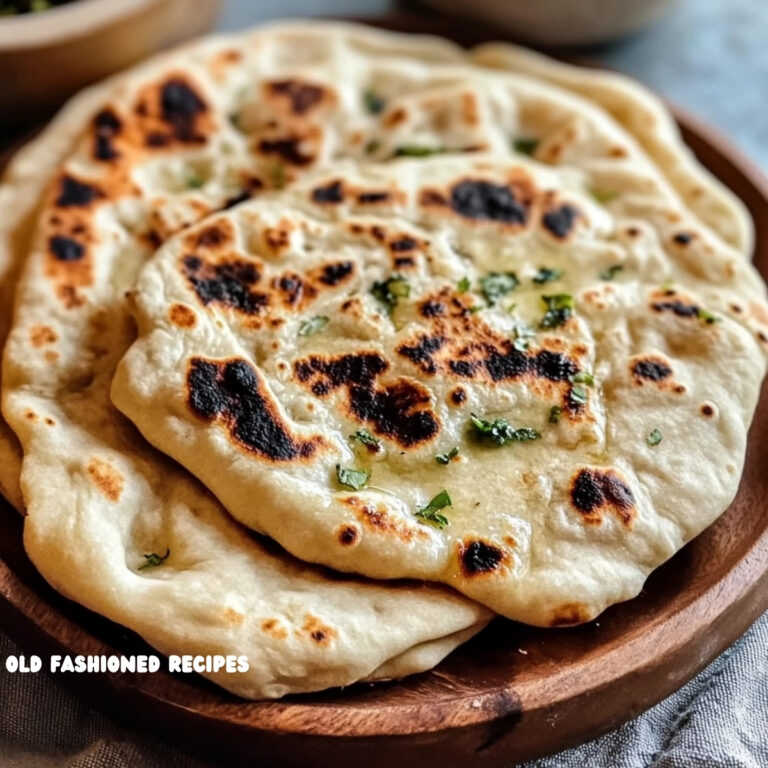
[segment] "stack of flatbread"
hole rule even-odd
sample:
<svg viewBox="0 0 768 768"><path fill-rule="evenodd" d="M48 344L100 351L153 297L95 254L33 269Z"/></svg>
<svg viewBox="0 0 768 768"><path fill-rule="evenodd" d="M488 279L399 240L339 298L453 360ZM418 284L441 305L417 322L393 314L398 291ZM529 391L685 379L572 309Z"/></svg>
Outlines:
<svg viewBox="0 0 768 768"><path fill-rule="evenodd" d="M206 39L148 62L81 94L11 164L0 188L3 358L0 486L24 517L24 547L41 574L62 594L137 632L162 653L246 655L248 672L209 674L218 684L246 698L269 698L427 671L496 615L547 627L579 624L639 592L648 574L726 510L739 484L748 430L765 370L768 332L765 286L749 262L752 228L742 205L694 161L666 111L653 96L620 76L582 71L503 44L465 51L443 40L383 33L355 25L311 23L268 26L237 36Z"/></svg>

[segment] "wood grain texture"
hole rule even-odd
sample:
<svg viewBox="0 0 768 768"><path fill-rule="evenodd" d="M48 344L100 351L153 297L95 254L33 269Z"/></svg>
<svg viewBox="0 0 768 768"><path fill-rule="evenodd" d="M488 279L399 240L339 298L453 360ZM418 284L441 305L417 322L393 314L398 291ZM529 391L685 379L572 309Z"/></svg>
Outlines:
<svg viewBox="0 0 768 768"><path fill-rule="evenodd" d="M768 606L768 390L766 384L750 434L746 466L737 498L724 516L651 576L640 598L611 608L595 622L573 629L542 630L499 620L433 671L396 683L354 686L346 690L265 703L244 703L193 676L149 675L58 675L60 681L69 683L125 721L152 728L195 752L227 757L230 763L290 766L421 766L494 768L545 754L588 740L638 714L680 687L743 633ZM65 600L44 583L21 550L21 519L8 505L0 505L0 625L29 652L102 654L150 652L137 636ZM685 116L680 119L686 140L703 162L746 202L757 224L756 264L768 276L768 183L716 133Z"/></svg>

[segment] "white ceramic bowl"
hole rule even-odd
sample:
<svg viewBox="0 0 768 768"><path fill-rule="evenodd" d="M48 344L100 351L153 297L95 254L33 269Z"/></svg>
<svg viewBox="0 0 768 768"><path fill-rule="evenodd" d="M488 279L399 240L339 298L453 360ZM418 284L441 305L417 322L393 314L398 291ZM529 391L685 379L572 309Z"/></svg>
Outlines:
<svg viewBox="0 0 768 768"><path fill-rule="evenodd" d="M0 18L0 131L9 125L26 122L53 109L77 89L124 67L162 48L206 31L215 23L222 0L75 0L42 12Z"/></svg>
<svg viewBox="0 0 768 768"><path fill-rule="evenodd" d="M584 45L604 42L621 37L637 30L657 19L675 0L421 0L432 7L455 16L460 15L493 23L522 41L547 46Z"/></svg>

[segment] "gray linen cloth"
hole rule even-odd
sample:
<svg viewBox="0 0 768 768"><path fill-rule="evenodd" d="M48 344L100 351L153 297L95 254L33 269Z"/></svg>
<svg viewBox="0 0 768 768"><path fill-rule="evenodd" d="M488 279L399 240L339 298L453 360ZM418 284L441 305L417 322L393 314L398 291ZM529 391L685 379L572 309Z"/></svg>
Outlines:
<svg viewBox="0 0 768 768"><path fill-rule="evenodd" d="M528 763L524 768L768 768L768 617L767 613L735 644L682 689L641 716L597 740L548 758ZM49 673L10 674L1 669L0 680L0 764L1 768L222 768L185 755L158 740L115 723L67 691ZM6 637L0 635L0 658L23 652Z"/></svg>

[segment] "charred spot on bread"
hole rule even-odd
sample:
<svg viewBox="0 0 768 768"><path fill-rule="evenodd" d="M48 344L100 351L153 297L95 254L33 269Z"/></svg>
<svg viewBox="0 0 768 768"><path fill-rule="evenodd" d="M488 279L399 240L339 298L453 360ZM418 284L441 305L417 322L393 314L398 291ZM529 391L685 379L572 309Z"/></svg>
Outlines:
<svg viewBox="0 0 768 768"><path fill-rule="evenodd" d="M655 312L670 312L680 317L698 317L699 313L699 307L694 304L687 304L678 299L654 302L650 305Z"/></svg>
<svg viewBox="0 0 768 768"><path fill-rule="evenodd" d="M646 357L635 360L631 366L632 374L637 378L655 382L663 381L672 375L673 371L665 362L657 358L651 357Z"/></svg>
<svg viewBox="0 0 768 768"><path fill-rule="evenodd" d="M285 137L270 139L261 139L258 143L258 149L261 154L268 155L273 155L292 165L300 167L307 166L314 162L314 156L302 152L301 147L305 140L303 136L293 134Z"/></svg>
<svg viewBox="0 0 768 768"><path fill-rule="evenodd" d="M260 274L255 264L251 262L234 260L213 264L207 262L195 255L189 254L182 258L182 270L203 305L207 306L212 303L217 303L248 314L257 314L269 303L269 297L265 293L253 291L252 287L260 280Z"/></svg>
<svg viewBox="0 0 768 768"><path fill-rule="evenodd" d="M206 112L208 108L205 102L189 83L179 77L175 77L166 81L162 86L160 101L162 118L172 129L174 137L184 143L198 143L204 138L196 132L197 119L200 114Z"/></svg>
<svg viewBox="0 0 768 768"><path fill-rule="evenodd" d="M405 235L389 241L389 246L390 250L397 253L410 251L414 249L418 246L418 241L411 237Z"/></svg>
<svg viewBox="0 0 768 768"><path fill-rule="evenodd" d="M376 380L390 367L388 363L378 352L360 352L332 357L314 355L296 362L294 366L294 374L297 381L308 388L315 396L324 397L341 388L346 390L348 415L370 427L376 435L391 439L406 449L431 440L439 433L440 426L436 416L430 408L431 392L419 382L403 377L381 384Z"/></svg>
<svg viewBox="0 0 768 768"><path fill-rule="evenodd" d="M566 203L546 212L542 218L542 226L557 239L566 239L573 231L577 222L581 215L578 209L572 204Z"/></svg>
<svg viewBox="0 0 768 768"><path fill-rule="evenodd" d="M88 207L90 203L99 198L103 197L101 190L97 187L77 179L67 174L61 176L60 183L59 193L55 203L56 206L61 208L78 207Z"/></svg>
<svg viewBox="0 0 768 768"><path fill-rule="evenodd" d="M267 87L273 94L286 97L289 101L291 111L296 115L303 115L323 100L325 90L320 86L300 81L296 79L288 79L268 83Z"/></svg>
<svg viewBox="0 0 768 768"><path fill-rule="evenodd" d="M122 122L112 109L106 108L97 113L93 120L94 137L93 154L96 159L102 161L110 161L119 157L119 153L114 145L114 139L122 132Z"/></svg>
<svg viewBox="0 0 768 768"><path fill-rule="evenodd" d="M570 493L571 503L588 523L601 523L603 511L609 511L615 514L624 525L630 528L636 513L636 503L631 490L621 477L613 470L602 470L594 468L583 468L577 473L572 482Z"/></svg>
<svg viewBox="0 0 768 768"><path fill-rule="evenodd" d="M312 458L325 444L325 440L318 435L307 438L294 436L268 394L262 379L253 366L243 359L217 361L196 357L190 361L187 374L187 401L192 411L199 417L209 422L219 422L224 425L233 441L245 450L273 463L295 462Z"/></svg>
<svg viewBox="0 0 768 768"><path fill-rule="evenodd" d="M354 264L349 261L343 261L325 265L322 269L318 278L321 283L327 286L332 287L342 283L350 277L354 270Z"/></svg>
<svg viewBox="0 0 768 768"><path fill-rule="evenodd" d="M359 193L357 197L357 202L361 204L373 204L387 202L390 198L390 193L387 191L369 191Z"/></svg>
<svg viewBox="0 0 768 768"><path fill-rule="evenodd" d="M325 185L317 187L313 190L311 195L313 202L321 204L333 204L340 203L344 200L343 183L339 180L335 180Z"/></svg>
<svg viewBox="0 0 768 768"><path fill-rule="evenodd" d="M463 574L469 577L491 574L502 566L506 558L505 553L498 546L479 539L475 539L459 543L459 558Z"/></svg>
<svg viewBox="0 0 768 768"><path fill-rule="evenodd" d="M496 184L488 181L467 179L453 186L450 192L450 208L462 217L477 220L486 220L516 224L525 224L528 218L528 208L521 200L512 186Z"/></svg>
<svg viewBox="0 0 768 768"><path fill-rule="evenodd" d="M49 240L49 250L56 260L63 262L74 262L83 259L85 252L85 247L77 241L71 238L61 235L54 235Z"/></svg>
<svg viewBox="0 0 768 768"><path fill-rule="evenodd" d="M352 525L343 525L339 530L337 535L339 543L344 546L353 546L358 540L360 532L356 526Z"/></svg>
<svg viewBox="0 0 768 768"><path fill-rule="evenodd" d="M433 355L443 347L447 341L445 337L437 335L435 336L419 335L413 344L404 344L397 348L397 353L405 357L415 364L419 366L424 373L431 375L437 373L438 368L433 359Z"/></svg>

